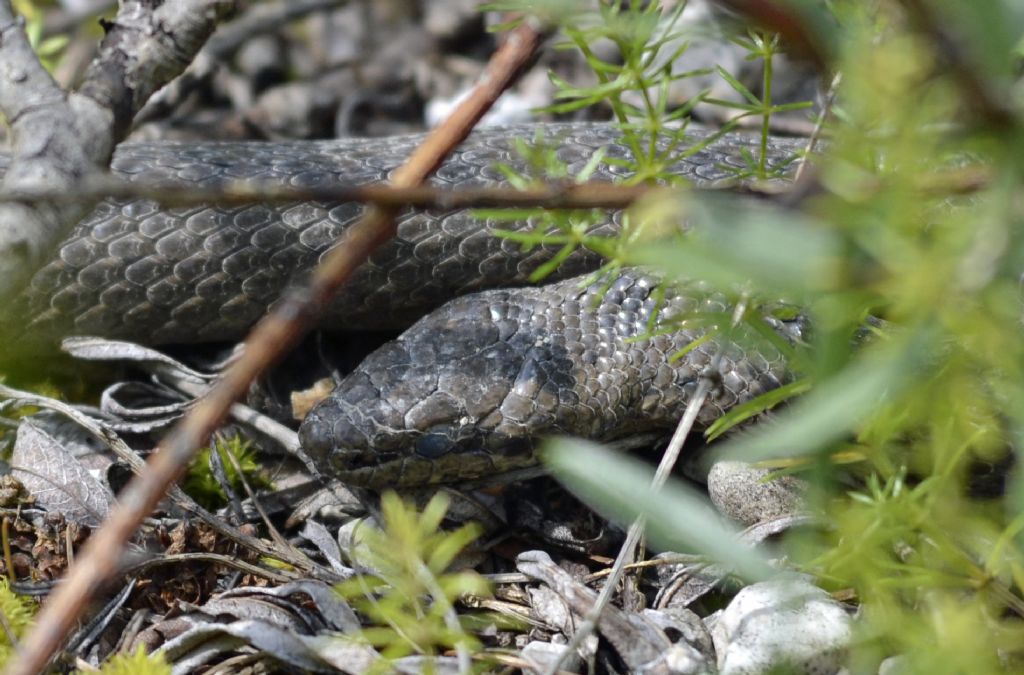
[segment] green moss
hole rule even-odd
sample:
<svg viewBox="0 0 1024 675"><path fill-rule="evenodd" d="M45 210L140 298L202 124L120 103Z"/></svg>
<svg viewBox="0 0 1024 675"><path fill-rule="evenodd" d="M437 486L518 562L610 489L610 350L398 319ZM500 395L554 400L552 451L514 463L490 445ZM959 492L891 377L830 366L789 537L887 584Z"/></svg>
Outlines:
<svg viewBox="0 0 1024 675"><path fill-rule="evenodd" d="M21 638L31 625L37 608L36 602L31 599L19 595L11 591L7 577L0 577L0 612L3 616L5 623L4 630L0 631L0 664L4 664L16 653L7 630L14 634L15 639Z"/></svg>
<svg viewBox="0 0 1024 675"><path fill-rule="evenodd" d="M228 452L234 457L245 478L253 489L271 487L272 484L258 460L257 454L248 440L236 436L216 441L214 446L218 451L230 485L233 489L244 495L242 481L235 467L235 463L229 460ZM183 484L184 490L205 508L213 510L225 506L229 501L214 476L210 464L212 449L207 446L198 452L190 467Z"/></svg>

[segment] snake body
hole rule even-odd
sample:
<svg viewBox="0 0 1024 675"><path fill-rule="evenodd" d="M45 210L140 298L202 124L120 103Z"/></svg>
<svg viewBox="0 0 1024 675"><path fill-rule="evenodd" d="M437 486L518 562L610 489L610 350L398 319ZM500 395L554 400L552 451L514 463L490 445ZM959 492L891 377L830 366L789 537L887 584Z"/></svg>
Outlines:
<svg viewBox="0 0 1024 675"><path fill-rule="evenodd" d="M630 270L596 306L575 277L601 264L595 253L576 252L561 265L552 285L531 289L473 292L494 286L518 287L556 251L541 246L525 251L519 244L492 236L493 228L529 230L531 222L480 221L467 212L406 214L399 218L398 236L370 259L322 317L322 324L339 330L405 327L424 312L457 297L366 360L306 420L299 435L322 468L367 485L439 482L530 463L535 436L555 431L603 439L673 424L714 347L712 340L671 364L668 357L698 336L684 331L637 343L625 340L644 331L653 303L650 278ZM288 286L298 283L362 209L356 204L301 203L284 205L210 206L161 210L153 201L104 201L72 232L8 310L3 333L9 344L46 344L70 334L100 335L155 344L239 339ZM422 137L274 143L131 144L119 147L111 168L128 179L210 187L253 178L304 187L384 181ZM497 162L527 171L512 139L534 137L534 126L478 131L439 168L434 183L445 187L504 183ZM728 348L720 370L722 386L700 416L705 423L728 407L784 381L786 368L777 353ZM572 172L580 170L600 147L613 159L629 155L616 130L609 125L545 125L545 137ZM744 167L743 151L756 152L756 139L733 133L674 163L671 170L701 185L732 177L727 167ZM772 139L769 157L782 162L800 148L796 141ZM669 309L681 311L703 301L678 293L667 298ZM594 179L612 180L625 170L605 162L593 174ZM594 233L616 232L619 216L610 216ZM795 326L775 326L792 340Z"/></svg>

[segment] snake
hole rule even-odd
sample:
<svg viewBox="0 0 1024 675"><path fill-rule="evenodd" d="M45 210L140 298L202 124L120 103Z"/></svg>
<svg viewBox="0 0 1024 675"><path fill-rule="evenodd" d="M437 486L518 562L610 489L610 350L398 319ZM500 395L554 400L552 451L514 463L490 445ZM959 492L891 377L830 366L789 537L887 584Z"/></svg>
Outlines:
<svg viewBox="0 0 1024 675"><path fill-rule="evenodd" d="M302 422L298 438L321 472L369 488L454 482L536 464L538 439L555 433L607 441L674 427L703 375L713 366L715 386L697 416L703 428L732 407L783 384L791 377L784 356L773 346L707 338L706 329L677 327L671 319L702 310L725 311L723 297L663 286L646 270L625 267L611 282L589 275L604 262L598 254L583 247L565 258L543 286L530 286L531 274L559 253L556 245L526 247L493 231L534 232L537 218L513 220L462 212L406 212L397 217L397 236L370 257L320 317L320 325L334 330L406 329L359 364ZM301 284L321 257L362 214L361 204L313 202L173 207L142 199L104 200L70 232L6 310L3 338L12 350L51 344L68 335L93 335L154 345L238 340L290 287ZM210 188L253 179L306 189L383 182L424 137L409 135L391 138L272 142L123 143L112 158L111 171L129 181ZM619 180L629 175L630 147L614 124L547 123L476 130L440 167L431 182L440 187L507 185L509 174L535 171L520 141L541 135L571 177L587 168L594 180ZM693 129L667 170L701 187L731 180L760 149L760 137ZM801 139L769 138L769 163L781 166L803 147ZM767 318L781 338L790 342L801 340L802 320ZM615 235L626 217L616 211L590 226L592 236Z"/></svg>

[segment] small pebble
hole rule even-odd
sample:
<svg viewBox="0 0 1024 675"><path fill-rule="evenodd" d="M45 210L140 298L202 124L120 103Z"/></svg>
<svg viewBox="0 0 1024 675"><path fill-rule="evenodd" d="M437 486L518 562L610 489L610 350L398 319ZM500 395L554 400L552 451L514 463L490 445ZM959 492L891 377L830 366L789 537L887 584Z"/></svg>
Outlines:
<svg viewBox="0 0 1024 675"><path fill-rule="evenodd" d="M743 526L747 526L782 516L795 514L805 510L805 498L808 487L807 482L791 475L776 476L766 480L775 470L754 467L747 463L735 461L718 461L712 467L706 480L711 500L720 513Z"/></svg>

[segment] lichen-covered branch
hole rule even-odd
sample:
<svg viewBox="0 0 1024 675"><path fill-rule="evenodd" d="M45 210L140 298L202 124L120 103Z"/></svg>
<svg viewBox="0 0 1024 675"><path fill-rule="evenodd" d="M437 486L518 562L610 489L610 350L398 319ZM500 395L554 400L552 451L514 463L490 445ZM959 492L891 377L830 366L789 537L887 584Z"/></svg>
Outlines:
<svg viewBox="0 0 1024 675"><path fill-rule="evenodd" d="M91 173L106 167L116 143L127 133L132 119L149 97L185 68L222 18L235 7L233 0L185 0L169 3L155 3L144 0L125 0L114 20L106 25L107 34L78 91L65 93L41 66L26 37L22 20L16 16L8 0L0 0L0 109L10 125L13 155L2 185L3 190L70 189ZM30 274L42 263L65 232L92 206L88 203L0 204L0 303L17 293Z"/></svg>

